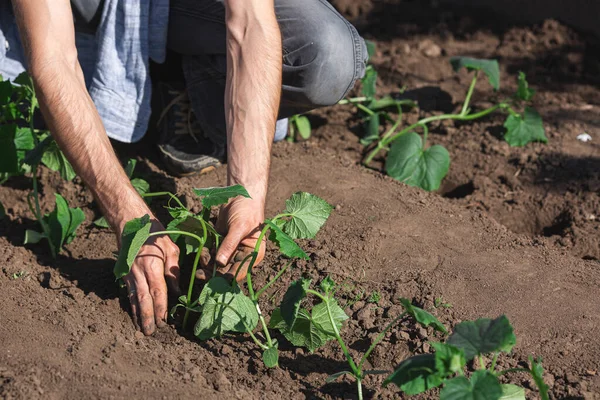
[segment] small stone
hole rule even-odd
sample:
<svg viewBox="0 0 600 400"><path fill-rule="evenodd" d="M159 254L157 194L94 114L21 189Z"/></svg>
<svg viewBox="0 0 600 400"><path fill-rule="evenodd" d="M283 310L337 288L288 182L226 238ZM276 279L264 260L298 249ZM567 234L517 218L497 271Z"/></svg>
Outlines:
<svg viewBox="0 0 600 400"><path fill-rule="evenodd" d="M430 344L426 342L424 342L422 348L424 353L429 353L430 349Z"/></svg>
<svg viewBox="0 0 600 400"><path fill-rule="evenodd" d="M233 351L230 346L226 345L224 345L221 350L221 354L227 356L231 355L233 352Z"/></svg>
<svg viewBox="0 0 600 400"><path fill-rule="evenodd" d="M404 331L400 331L399 336L402 339L406 341L408 341L410 340L410 336L408 332Z"/></svg>
<svg viewBox="0 0 600 400"><path fill-rule="evenodd" d="M420 327L419 329L418 327L417 333L420 339L426 339L428 337L428 333L426 329L422 327Z"/></svg>
<svg viewBox="0 0 600 400"><path fill-rule="evenodd" d="M134 335L135 338L139 340L144 338L144 334L140 331L136 331Z"/></svg>
<svg viewBox="0 0 600 400"><path fill-rule="evenodd" d="M441 47L432 41L428 39L426 39L419 44L419 48L423 53L425 55L428 57L437 57L441 56L442 52L442 51Z"/></svg>
<svg viewBox="0 0 600 400"><path fill-rule="evenodd" d="M567 382L572 384L577 383L580 381L579 377L572 373L566 373L565 375L565 379Z"/></svg>

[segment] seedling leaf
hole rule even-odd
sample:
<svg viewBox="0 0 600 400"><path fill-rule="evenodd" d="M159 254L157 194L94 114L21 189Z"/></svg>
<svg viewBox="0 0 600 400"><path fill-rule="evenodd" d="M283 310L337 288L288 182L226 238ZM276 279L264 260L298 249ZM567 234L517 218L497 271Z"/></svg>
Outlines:
<svg viewBox="0 0 600 400"><path fill-rule="evenodd" d="M326 278L322 280L320 284L320 288L324 293L328 294L335 288L336 284L330 276L327 276Z"/></svg>
<svg viewBox="0 0 600 400"><path fill-rule="evenodd" d="M548 400L548 395L549 387L544 381L543 376L544 370L542 364L542 359L535 360L531 355L529 361L531 365L531 369L530 371L535 383L538 388L540 392L540 396L542 400Z"/></svg>
<svg viewBox="0 0 600 400"><path fill-rule="evenodd" d="M25 233L24 244L35 244L39 242L43 239L47 238L44 234L36 231L27 229Z"/></svg>
<svg viewBox="0 0 600 400"><path fill-rule="evenodd" d="M478 370L473 373L470 382L466 377L462 376L454 378L445 382L445 385L440 394L440 400L499 400L502 396L502 388L496 376L488 370Z"/></svg>
<svg viewBox="0 0 600 400"><path fill-rule="evenodd" d="M423 354L411 357L401 362L393 373L387 377L383 384L384 387L391 383L395 384L402 391L409 395L415 395L436 387L441 386L443 379L436 373L435 358L434 354Z"/></svg>
<svg viewBox="0 0 600 400"><path fill-rule="evenodd" d="M518 88L516 93L516 97L521 100L526 101L531 100L536 93L534 89L530 89L528 83L526 79L526 74L520 70L518 78Z"/></svg>
<svg viewBox="0 0 600 400"><path fill-rule="evenodd" d="M188 212L187 216L182 212L182 217L172 220L167 226L167 230L178 230L188 232L203 237L203 231L201 217ZM195 238L188 236L184 237L186 252L187 255L199 251L199 247L200 243ZM170 237L175 243L179 238L181 234L171 234Z"/></svg>
<svg viewBox="0 0 600 400"><path fill-rule="evenodd" d="M253 302L246 296L242 293L238 293L226 292L215 297L209 296L204 303L201 316L195 326L194 331L195 336L202 340L220 336L229 331L240 332L246 332L255 328L258 323L259 317Z"/></svg>
<svg viewBox="0 0 600 400"><path fill-rule="evenodd" d="M519 115L509 115L504 125L507 130L504 139L510 144L508 145L521 147L531 142L542 142L547 144L548 140L546 137L542 119L538 112L534 108L526 107L523 117Z"/></svg>
<svg viewBox="0 0 600 400"><path fill-rule="evenodd" d="M307 310L303 309L299 310L293 325L288 326L281 315L280 308L273 310L269 326L274 329L278 329L292 345L300 347L305 347L312 353L332 338L322 332L313 324L310 316Z"/></svg>
<svg viewBox="0 0 600 400"><path fill-rule="evenodd" d="M141 195L148 193L150 186L148 182L140 178L135 178L131 180L131 183L135 190Z"/></svg>
<svg viewBox="0 0 600 400"><path fill-rule="evenodd" d="M308 260L309 259L308 255L304 252L292 238L285 233L274 223L270 220L266 219L265 222L270 228L270 232L269 239L276 244L279 248L282 254L290 258L300 258Z"/></svg>
<svg viewBox="0 0 600 400"><path fill-rule="evenodd" d="M302 138L306 140L310 138L311 134L311 125L309 119L305 116L301 115L297 115L294 119L295 124L299 134Z"/></svg>
<svg viewBox="0 0 600 400"><path fill-rule="evenodd" d="M46 147L41 160L44 165L50 169L56 172L60 173L62 179L69 181L73 179L76 175L75 171L70 163L59 148L56 142L52 140L47 147Z"/></svg>
<svg viewBox="0 0 600 400"><path fill-rule="evenodd" d="M121 236L121 248L119 252L118 258L113 271L117 280L128 274L137 254L148 238L150 233L151 225L150 217L146 213L143 217L134 219L126 223Z"/></svg>
<svg viewBox="0 0 600 400"><path fill-rule="evenodd" d="M377 71L371 66L367 66L364 77L362 79L362 93L364 97L370 98L375 97L376 91Z"/></svg>
<svg viewBox="0 0 600 400"><path fill-rule="evenodd" d="M301 278L291 283L282 300L280 307L280 312L283 319L288 327L292 327L300 309L300 305L302 301L306 296L306 290L310 287L311 281L310 279Z"/></svg>
<svg viewBox="0 0 600 400"><path fill-rule="evenodd" d="M57 250L61 249L64 244L69 244L75 237L77 228L85 219L85 215L81 209L77 208L70 208L66 200L60 194L55 194L56 202L55 208L51 213L44 217L46 220L50 229L50 235L49 239Z"/></svg>
<svg viewBox="0 0 600 400"><path fill-rule="evenodd" d="M366 117L364 124L365 124L365 134L363 138L361 138L361 144L367 145L378 139L380 134L379 130L380 126L380 113L375 113Z"/></svg>
<svg viewBox="0 0 600 400"><path fill-rule="evenodd" d="M410 186L416 186L429 191L433 191L438 189L443 179L447 174L450 166L450 157L448 151L443 147L439 145L434 145L425 150L420 135L414 132L410 132L401 136L394 141L388 154L385 167L388 175Z"/></svg>
<svg viewBox="0 0 600 400"><path fill-rule="evenodd" d="M240 185L232 185L234 186L222 187L216 187L200 189L194 189L194 193L200 197L202 202L203 207L209 208L227 203L230 199L238 196L242 196L246 198L250 198L250 196L245 188Z"/></svg>
<svg viewBox="0 0 600 400"><path fill-rule="evenodd" d="M372 58L375 53L376 49L376 45L374 42L367 40L365 40L366 48L367 46L367 52L370 60Z"/></svg>
<svg viewBox="0 0 600 400"><path fill-rule="evenodd" d="M465 367L466 363L465 357L463 351L451 345L438 342L432 342L431 345L435 350L435 362L437 371L441 376L446 377L459 372Z"/></svg>
<svg viewBox="0 0 600 400"><path fill-rule="evenodd" d="M266 367L271 368L277 367L278 366L278 362L279 354L277 347L271 347L263 351L262 358L264 363Z"/></svg>
<svg viewBox="0 0 600 400"><path fill-rule="evenodd" d="M15 143L17 128L16 124L8 124L4 125L0 125L0 172L13 173L19 172L19 163L17 149Z"/></svg>
<svg viewBox="0 0 600 400"><path fill-rule="evenodd" d="M524 389L520 387L513 384L501 384L502 391L502 395L499 400L526 400Z"/></svg>
<svg viewBox="0 0 600 400"><path fill-rule="evenodd" d="M333 338L335 337L335 332L329 314L329 310L331 311L331 315L338 331L342 326L343 323L348 317L342 308L338 305L336 299L331 298L326 302L321 302L313 307L311 317L313 324L320 330L329 336Z"/></svg>
<svg viewBox="0 0 600 400"><path fill-rule="evenodd" d="M49 134L37 144L34 149L28 152L27 153L24 159L24 163L33 167L39 165L42 161L42 159L47 149L53 144L54 140Z"/></svg>
<svg viewBox="0 0 600 400"><path fill-rule="evenodd" d="M500 69L497 60L477 59L469 57L452 57L450 61L455 71L457 72L463 67L470 71L476 70L481 71L487 76L490 83L495 90L498 90L500 86Z"/></svg>
<svg viewBox="0 0 600 400"><path fill-rule="evenodd" d="M447 334L448 332L444 325L432 314L422 309L411 304L410 300L404 298L400 298L400 301L406 312L408 314L414 318L417 322L426 327L431 326L439 332Z"/></svg>
<svg viewBox="0 0 600 400"><path fill-rule="evenodd" d="M466 321L459 324L455 327L452 335L448 338L447 343L463 350L467 361L471 360L478 355L501 351L510 352L516 343L516 338L513 332L513 329L507 318L503 315L493 320L485 318L474 321Z"/></svg>
<svg viewBox="0 0 600 400"><path fill-rule="evenodd" d="M135 168L137 164L137 160L135 159L129 159L126 166L125 165L124 170L128 178L131 179L133 175Z"/></svg>
<svg viewBox="0 0 600 400"><path fill-rule="evenodd" d="M322 199L317 196L304 192L296 192L286 202L286 208L283 213L289 214L290 219L283 224L283 231L294 239L310 239L314 238L328 218L332 210L332 206Z"/></svg>
<svg viewBox="0 0 600 400"><path fill-rule="evenodd" d="M222 277L214 277L209 280L205 285L199 297L199 304L204 305L209 297L217 297L220 295L227 293L239 293L240 291L238 286L234 289L226 279ZM182 302L180 297L180 302L186 303L188 299L184 299Z"/></svg>
<svg viewBox="0 0 600 400"><path fill-rule="evenodd" d="M352 375L352 372L348 371L342 371L329 375L326 379L326 383L330 383L335 381L336 380L340 377L346 375Z"/></svg>

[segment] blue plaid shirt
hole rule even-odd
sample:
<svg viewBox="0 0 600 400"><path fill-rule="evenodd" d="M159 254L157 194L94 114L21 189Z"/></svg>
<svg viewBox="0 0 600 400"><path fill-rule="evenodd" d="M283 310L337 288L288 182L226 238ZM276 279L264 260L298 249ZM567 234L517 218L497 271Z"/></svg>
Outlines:
<svg viewBox="0 0 600 400"><path fill-rule="evenodd" d="M109 137L127 143L135 142L141 139L146 132L150 115L151 84L149 74L149 59L161 63L165 60L168 22L169 0L106 0L100 24L95 35L76 33L76 42L80 63L84 73L88 89L101 117ZM0 74L6 78L12 79L25 70L25 60L16 25L9 0L0 0Z"/></svg>

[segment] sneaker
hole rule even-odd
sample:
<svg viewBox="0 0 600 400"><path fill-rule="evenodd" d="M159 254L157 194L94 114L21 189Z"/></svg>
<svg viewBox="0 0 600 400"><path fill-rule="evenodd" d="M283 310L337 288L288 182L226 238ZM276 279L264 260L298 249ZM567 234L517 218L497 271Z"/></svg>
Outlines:
<svg viewBox="0 0 600 400"><path fill-rule="evenodd" d="M157 86L157 93L159 97L159 106L162 111L157 123L157 129L159 133L159 149L167 170L174 176L186 176L210 172L222 164L226 158L225 148L215 145L212 141L205 137L202 129L191 108L190 100L183 84L164 83L160 82Z"/></svg>

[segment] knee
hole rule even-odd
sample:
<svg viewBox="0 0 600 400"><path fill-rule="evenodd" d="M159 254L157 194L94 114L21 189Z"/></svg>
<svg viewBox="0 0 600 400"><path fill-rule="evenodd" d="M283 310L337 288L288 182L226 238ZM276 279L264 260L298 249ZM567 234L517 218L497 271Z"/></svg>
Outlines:
<svg viewBox="0 0 600 400"><path fill-rule="evenodd" d="M315 56L305 76L305 89L308 100L316 106L327 106L335 104L340 101L364 74L368 56L365 43L353 26L340 18L336 23L321 24L313 27L310 39L314 46Z"/></svg>

